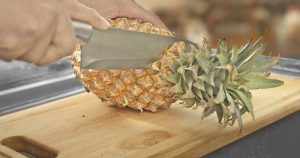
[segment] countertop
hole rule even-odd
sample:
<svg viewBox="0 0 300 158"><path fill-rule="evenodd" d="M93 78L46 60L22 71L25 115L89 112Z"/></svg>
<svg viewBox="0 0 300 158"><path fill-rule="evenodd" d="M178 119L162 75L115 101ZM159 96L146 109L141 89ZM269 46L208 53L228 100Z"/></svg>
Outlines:
<svg viewBox="0 0 300 158"><path fill-rule="evenodd" d="M0 116L9 113L26 108L39 105L39 104L79 93L84 91L82 85L76 80L70 65L69 59L64 59L53 64L43 67L37 67L31 64L16 61L9 63L0 61L1 70L0 68ZM233 158L238 157L248 158L257 157L300 157L300 151L297 147L300 141L300 128L299 124L300 116L300 112L297 112L289 116L243 138L205 156L206 158L223 157L229 157ZM285 62L275 68L274 72L284 71L290 69L283 66L292 62ZM292 67L292 74L294 72L300 71L299 67ZM51 80L51 82L45 82L45 80ZM32 100L33 95L37 99ZM28 106L20 106L25 103ZM48 96L43 96L48 92ZM20 87L23 87L20 92ZM29 99L32 102L28 102Z"/></svg>

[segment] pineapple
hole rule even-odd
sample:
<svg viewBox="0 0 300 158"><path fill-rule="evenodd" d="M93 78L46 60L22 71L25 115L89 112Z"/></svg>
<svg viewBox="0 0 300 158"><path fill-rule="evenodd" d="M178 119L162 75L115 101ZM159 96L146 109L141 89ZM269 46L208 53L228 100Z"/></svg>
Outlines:
<svg viewBox="0 0 300 158"><path fill-rule="evenodd" d="M84 69L80 68L80 47L72 54L72 66L77 77L85 87L87 91L91 91L101 99L109 101L120 107L129 107L133 109L144 110L155 112L160 109L165 109L169 108L171 104L178 100L187 108L194 108L203 107L202 119L214 113L217 113L218 122L223 124L224 128L227 125L233 125L236 120L242 130L242 121L241 116L248 112L254 117L250 90L255 89L276 87L282 85L284 82L273 79L268 79L270 67L277 63L278 58L262 60L256 58L264 52L264 46L261 38L253 43L251 41L240 48L234 45L232 49L228 48L224 40L220 40L217 47L217 54L212 55L210 46L205 40L202 46L196 47L191 46L191 52L185 52L185 44L182 42L175 43L167 49L161 59L153 63L152 69L107 70L98 70ZM117 28L149 33L172 36L174 35L169 31L149 23L133 19L121 18L110 20L112 26Z"/></svg>

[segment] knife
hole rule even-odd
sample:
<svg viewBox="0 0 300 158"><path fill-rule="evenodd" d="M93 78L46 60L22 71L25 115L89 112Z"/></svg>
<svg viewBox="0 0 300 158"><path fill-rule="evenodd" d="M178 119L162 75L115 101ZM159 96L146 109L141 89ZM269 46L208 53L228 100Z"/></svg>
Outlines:
<svg viewBox="0 0 300 158"><path fill-rule="evenodd" d="M175 42L181 41L186 43L186 49L190 49L190 44L198 47L196 44L190 41L176 37L152 34L148 33L134 31L128 30L124 30L116 28L109 28L105 30L97 29L86 23L78 21L72 21L75 32L77 38L82 46L81 49L81 67L89 69L128 69L151 68L152 63L160 58L168 47Z"/></svg>

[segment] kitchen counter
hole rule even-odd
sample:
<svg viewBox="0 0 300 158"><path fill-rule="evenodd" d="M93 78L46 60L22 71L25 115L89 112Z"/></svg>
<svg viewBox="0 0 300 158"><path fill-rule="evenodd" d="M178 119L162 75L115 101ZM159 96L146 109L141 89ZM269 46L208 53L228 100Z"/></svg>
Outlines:
<svg viewBox="0 0 300 158"><path fill-rule="evenodd" d="M19 110L39 105L43 103L79 93L84 91L82 85L76 80L71 68L69 59L64 59L53 64L43 67L37 67L33 65L21 62L15 62L7 63L0 61L1 70L0 71L0 116L9 113ZM208 158L221 157L270 157L293 157L296 155L300 155L300 151L297 149L297 145L300 140L300 125L299 127L300 112L297 112L281 120L247 136L216 151L204 156ZM297 77L299 77L300 68L292 64L296 62L300 65L299 61L287 61L285 62L280 62L273 71L289 75L293 74Z"/></svg>

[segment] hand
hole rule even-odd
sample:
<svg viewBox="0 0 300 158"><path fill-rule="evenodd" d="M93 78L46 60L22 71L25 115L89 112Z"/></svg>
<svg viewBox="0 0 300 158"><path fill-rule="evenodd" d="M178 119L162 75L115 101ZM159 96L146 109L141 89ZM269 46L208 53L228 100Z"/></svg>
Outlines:
<svg viewBox="0 0 300 158"><path fill-rule="evenodd" d="M97 11L103 16L108 19L119 17L125 17L138 19L155 24L161 27L166 28L164 24L160 19L160 18L153 13L145 9L141 6L137 4L134 0L77 0L80 2L85 5L94 9Z"/></svg>
<svg viewBox="0 0 300 158"><path fill-rule="evenodd" d="M109 28L109 23L94 10L82 5L74 0L8 0L0 0L0 59L8 61L16 59L34 63L38 65L42 65L50 63L62 57L69 55L75 50L76 42L73 28L71 22L71 18L88 22L101 29Z"/></svg>

